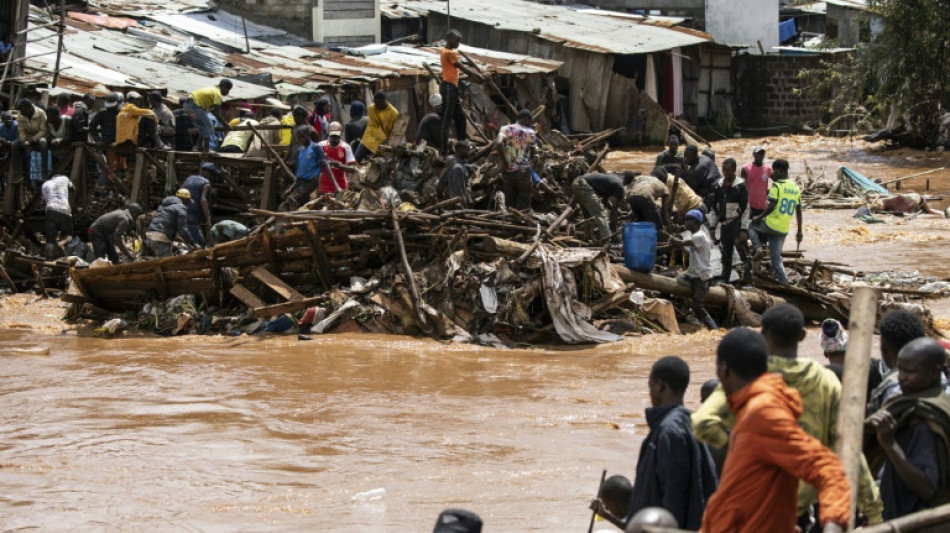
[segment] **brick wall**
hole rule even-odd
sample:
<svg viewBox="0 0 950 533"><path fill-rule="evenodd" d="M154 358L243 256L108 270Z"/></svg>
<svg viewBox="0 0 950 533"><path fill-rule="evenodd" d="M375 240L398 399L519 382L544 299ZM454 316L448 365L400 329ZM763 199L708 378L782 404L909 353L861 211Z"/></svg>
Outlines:
<svg viewBox="0 0 950 533"><path fill-rule="evenodd" d="M806 82L798 76L804 70L819 68L822 61L844 59L829 55L790 56L784 55L771 55L767 56L743 54L733 58L733 73L736 84L735 114L741 127L798 126L806 122L819 120L827 110L826 99L801 91Z"/></svg>
<svg viewBox="0 0 950 533"><path fill-rule="evenodd" d="M217 0L218 4L226 10L240 14L257 23L279 28L307 39L311 39L313 30L312 19L313 0Z"/></svg>

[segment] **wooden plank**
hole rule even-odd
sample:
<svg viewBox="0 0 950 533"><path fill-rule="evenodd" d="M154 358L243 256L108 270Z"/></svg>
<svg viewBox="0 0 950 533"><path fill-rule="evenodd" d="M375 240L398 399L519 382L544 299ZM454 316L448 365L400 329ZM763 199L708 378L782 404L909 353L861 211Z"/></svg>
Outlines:
<svg viewBox="0 0 950 533"><path fill-rule="evenodd" d="M254 269L251 273L251 275L266 285L282 297L290 301L296 301L304 299L305 297L278 277L262 266Z"/></svg>
<svg viewBox="0 0 950 533"><path fill-rule="evenodd" d="M306 225L307 231L308 243L311 248L313 255L313 260L317 266L316 271L321 282L326 289L332 286L332 273L327 253L320 237L317 233L315 223L311 221Z"/></svg>
<svg viewBox="0 0 950 533"><path fill-rule="evenodd" d="M849 524L849 530L854 528L854 515L858 494L864 430L867 385L879 294L873 287L860 287L854 291L851 304L849 340L846 353L836 431L836 451L843 464L851 489L851 510Z"/></svg>
<svg viewBox="0 0 950 533"><path fill-rule="evenodd" d="M269 228L265 226L262 232L262 237L265 255L269 264L274 271L279 271L278 265L274 254L272 238Z"/></svg>
<svg viewBox="0 0 950 533"><path fill-rule="evenodd" d="M265 303L242 284L237 283L229 290L230 294L252 309L262 308L267 307Z"/></svg>
<svg viewBox="0 0 950 533"><path fill-rule="evenodd" d="M261 196L261 209L269 210L273 210L277 208L277 192L280 188L276 182L276 175L274 172L274 165L267 161L264 165L263 186Z"/></svg>
<svg viewBox="0 0 950 533"><path fill-rule="evenodd" d="M136 153L134 174L132 188L129 198L130 202L140 203L143 196L143 192L146 191L144 165L145 167L145 155L142 153Z"/></svg>
<svg viewBox="0 0 950 533"><path fill-rule="evenodd" d="M273 316L286 313L289 313L301 310L326 300L323 296L307 298L301 300L296 300L270 306L255 308L252 314L257 318L261 318Z"/></svg>

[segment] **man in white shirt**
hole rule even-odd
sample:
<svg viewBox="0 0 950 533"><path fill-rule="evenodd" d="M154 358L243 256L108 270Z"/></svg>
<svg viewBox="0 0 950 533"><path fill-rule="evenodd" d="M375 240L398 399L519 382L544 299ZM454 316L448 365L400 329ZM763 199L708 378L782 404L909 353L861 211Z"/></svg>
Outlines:
<svg viewBox="0 0 950 533"><path fill-rule="evenodd" d="M671 239L671 243L680 247L688 249L689 257L689 266L683 278L690 284L692 291L692 309L698 320L709 329L718 329L717 325L704 307L704 301L709 288L709 281L713 275L710 263L712 243L711 238L703 227L704 215L700 210L691 210L686 215L684 222L686 229L690 234L689 239Z"/></svg>
<svg viewBox="0 0 950 533"><path fill-rule="evenodd" d="M64 175L57 175L43 183L41 190L43 198L46 204L45 229L46 247L46 257L51 260L61 257L63 253L57 242L60 233L67 238L73 236L73 220L69 198L69 191L73 186L69 178Z"/></svg>

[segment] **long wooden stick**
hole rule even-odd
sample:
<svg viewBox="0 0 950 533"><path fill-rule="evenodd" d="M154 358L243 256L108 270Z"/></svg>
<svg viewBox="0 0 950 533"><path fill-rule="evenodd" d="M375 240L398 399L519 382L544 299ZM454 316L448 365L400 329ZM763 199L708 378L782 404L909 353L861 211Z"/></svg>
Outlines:
<svg viewBox="0 0 950 533"><path fill-rule="evenodd" d="M597 497L599 497L599 493L604 483L606 478L607 471L605 468L602 472L602 474L598 488ZM593 511L589 526L588 533L592 533L597 514L596 511Z"/></svg>
<svg viewBox="0 0 950 533"><path fill-rule="evenodd" d="M507 98L500 89L488 75L486 75L477 62L476 62L462 50L458 50L460 54L473 65L477 72L481 74L487 85L502 99L506 106L512 114L512 118L517 117L518 111L515 107Z"/></svg>
<svg viewBox="0 0 950 533"><path fill-rule="evenodd" d="M407 283L409 287L413 305L415 307L416 317L420 327L426 330L427 321L420 300L420 296L413 275L404 244L402 232L400 228L398 217L395 210L390 210L391 218L394 228L394 232L401 259L402 264Z"/></svg>
<svg viewBox="0 0 950 533"><path fill-rule="evenodd" d="M867 384L879 293L871 287L860 287L854 293L851 304L850 315L850 335L846 353L841 397L839 407L836 431L836 451L844 466L851 489L851 511L849 515L849 530L854 528L854 517L858 496L860 469L863 446L863 436L867 394Z"/></svg>
<svg viewBox="0 0 950 533"><path fill-rule="evenodd" d="M599 164L603 161L610 149L609 142L596 157L594 161L590 165L585 173L590 173L594 171Z"/></svg>
<svg viewBox="0 0 950 533"><path fill-rule="evenodd" d="M890 184L897 183L909 179L937 172L945 169L945 167L941 167L926 171L913 174L885 181L880 183L881 186L885 187Z"/></svg>
<svg viewBox="0 0 950 533"><path fill-rule="evenodd" d="M879 524L866 527L860 530L863 533L878 533L913 532L928 526L950 522L950 504L946 504L941 506L921 511Z"/></svg>
<svg viewBox="0 0 950 533"><path fill-rule="evenodd" d="M258 138L271 155L277 160L281 167L288 175L293 180L297 178L280 156L266 140L253 124L246 124L249 128Z"/></svg>

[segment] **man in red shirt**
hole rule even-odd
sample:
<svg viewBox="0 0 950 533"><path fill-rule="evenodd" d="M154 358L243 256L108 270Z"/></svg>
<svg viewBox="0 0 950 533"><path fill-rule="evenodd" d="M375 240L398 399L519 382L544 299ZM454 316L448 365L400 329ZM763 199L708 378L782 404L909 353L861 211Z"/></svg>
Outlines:
<svg viewBox="0 0 950 533"><path fill-rule="evenodd" d="M325 169L321 174L319 183L318 194L339 192L348 188L346 173L357 173L356 160L350 145L341 139L343 128L339 122L331 122L328 127L329 138L319 143L332 170L333 180Z"/></svg>
<svg viewBox="0 0 950 533"><path fill-rule="evenodd" d="M765 147L757 146L753 148L753 161L745 165L741 171L741 177L746 182L749 198L749 212L750 218L754 218L764 212L768 206L768 193L772 171L772 167L763 163L766 153ZM760 241L757 233L750 229L749 233L753 244L753 248L757 250L760 246Z"/></svg>

